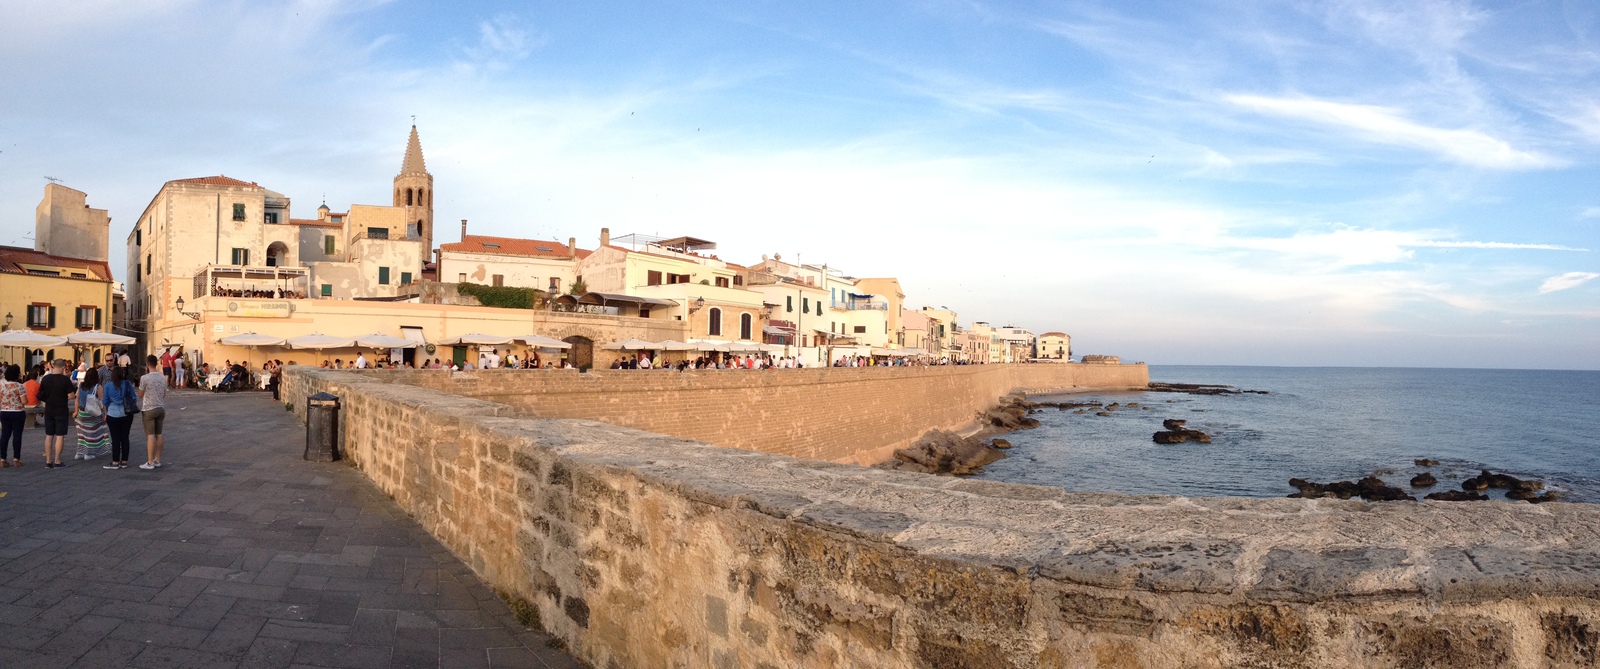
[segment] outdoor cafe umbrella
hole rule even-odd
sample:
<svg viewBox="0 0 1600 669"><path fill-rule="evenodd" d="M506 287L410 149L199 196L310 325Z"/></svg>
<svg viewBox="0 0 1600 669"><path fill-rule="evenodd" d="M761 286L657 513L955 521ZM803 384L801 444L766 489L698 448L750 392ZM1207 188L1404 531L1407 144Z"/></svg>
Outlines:
<svg viewBox="0 0 1600 669"><path fill-rule="evenodd" d="M351 348L355 346L355 339L339 337L316 333L303 335L287 339L286 344L292 349L312 349Z"/></svg>
<svg viewBox="0 0 1600 669"><path fill-rule="evenodd" d="M661 344L635 339L630 339L603 345L602 348L608 350L660 350Z"/></svg>
<svg viewBox="0 0 1600 669"><path fill-rule="evenodd" d="M59 346L67 343L66 338L42 334L28 329L19 329L0 332L0 346L28 348L41 348Z"/></svg>
<svg viewBox="0 0 1600 669"><path fill-rule="evenodd" d="M505 345L513 343L513 338L494 335L489 335L473 333L463 335L442 340L438 344L450 346L466 346L470 345L489 346Z"/></svg>
<svg viewBox="0 0 1600 669"><path fill-rule="evenodd" d="M564 341L538 335L525 335L514 339L519 339L529 346L539 348L570 349L573 345Z"/></svg>
<svg viewBox="0 0 1600 669"><path fill-rule="evenodd" d="M689 343L697 345L698 350L706 351L729 352L732 342L724 340L696 339L691 339Z"/></svg>
<svg viewBox="0 0 1600 669"><path fill-rule="evenodd" d="M391 349L414 348L422 344L418 341L381 334L370 334L354 338L357 346L378 349Z"/></svg>
<svg viewBox="0 0 1600 669"><path fill-rule="evenodd" d="M700 346L696 344L690 343L668 340L659 343L660 349L666 351L695 351L700 350Z"/></svg>
<svg viewBox="0 0 1600 669"><path fill-rule="evenodd" d="M286 345L286 339L251 332L223 337L218 342L224 345L242 347L249 349L266 346L280 347ZM249 357L247 353L247 362L252 362Z"/></svg>
<svg viewBox="0 0 1600 669"><path fill-rule="evenodd" d="M65 342L80 346L100 346L131 345L136 342L135 338L101 331L87 331L66 335Z"/></svg>

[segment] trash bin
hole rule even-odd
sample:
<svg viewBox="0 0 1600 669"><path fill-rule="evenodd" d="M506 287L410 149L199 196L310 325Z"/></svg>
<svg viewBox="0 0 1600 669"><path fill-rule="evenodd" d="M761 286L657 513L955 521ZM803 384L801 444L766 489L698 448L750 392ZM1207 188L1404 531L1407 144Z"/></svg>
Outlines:
<svg viewBox="0 0 1600 669"><path fill-rule="evenodd" d="M338 448L339 428L338 422L339 402L337 397L325 392L320 392L307 398L306 442L304 459L308 461L329 462L341 459Z"/></svg>

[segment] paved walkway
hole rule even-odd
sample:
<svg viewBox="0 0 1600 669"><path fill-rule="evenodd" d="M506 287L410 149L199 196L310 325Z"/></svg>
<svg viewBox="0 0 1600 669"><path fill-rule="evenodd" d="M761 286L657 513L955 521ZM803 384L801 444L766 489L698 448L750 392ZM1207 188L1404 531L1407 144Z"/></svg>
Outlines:
<svg viewBox="0 0 1600 669"><path fill-rule="evenodd" d="M29 430L24 440L24 468L0 471L0 668L29 667L580 667L541 634L521 626L507 607L459 561L357 472L341 463L319 464L302 461L304 427L263 393L229 395L187 392L170 397L164 469L101 470L107 457L53 471L42 466L42 430ZM143 434L135 423L133 462L143 462Z"/></svg>

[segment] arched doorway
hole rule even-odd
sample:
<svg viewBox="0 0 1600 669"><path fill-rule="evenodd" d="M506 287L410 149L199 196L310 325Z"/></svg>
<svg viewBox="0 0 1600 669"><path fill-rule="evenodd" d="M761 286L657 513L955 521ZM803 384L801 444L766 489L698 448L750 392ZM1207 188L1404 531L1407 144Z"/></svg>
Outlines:
<svg viewBox="0 0 1600 669"><path fill-rule="evenodd" d="M267 248L266 265L272 267L282 267L287 266L288 262L287 256L288 250L287 245L280 241L274 242Z"/></svg>
<svg viewBox="0 0 1600 669"><path fill-rule="evenodd" d="M567 356L572 365L582 371L588 371L593 366L593 343L591 339L581 336L570 336L562 339L573 346L567 351Z"/></svg>

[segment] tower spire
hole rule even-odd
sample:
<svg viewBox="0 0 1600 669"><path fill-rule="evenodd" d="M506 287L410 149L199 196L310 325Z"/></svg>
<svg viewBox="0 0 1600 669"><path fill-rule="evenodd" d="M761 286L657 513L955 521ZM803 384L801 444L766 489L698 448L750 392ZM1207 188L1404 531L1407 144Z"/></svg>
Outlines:
<svg viewBox="0 0 1600 669"><path fill-rule="evenodd" d="M402 165L401 174L421 174L427 172L416 126L412 125L407 147Z"/></svg>

